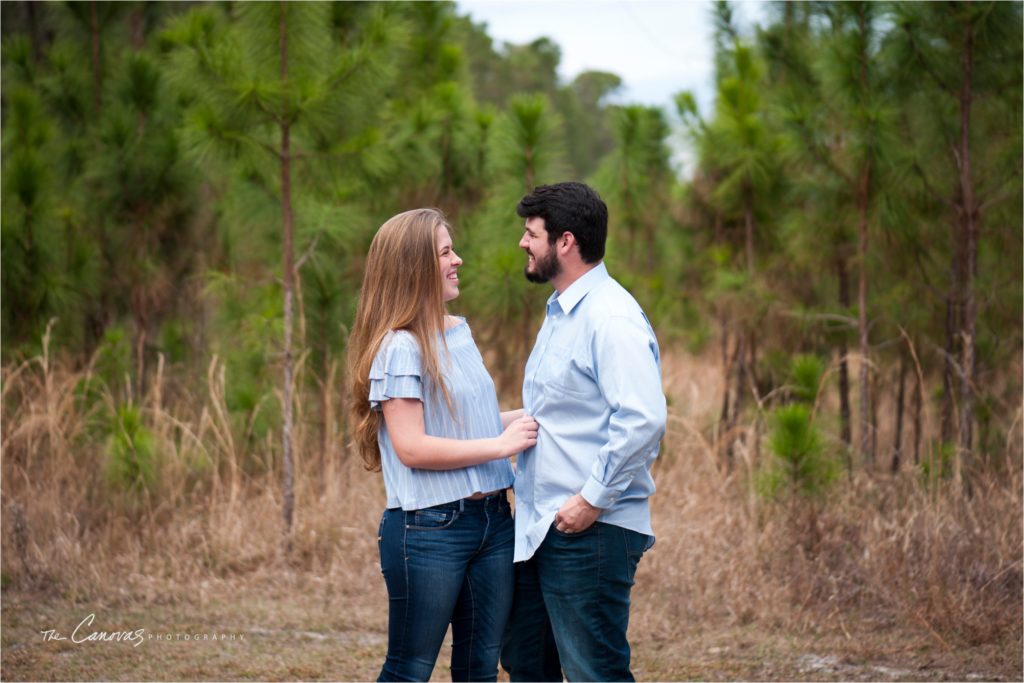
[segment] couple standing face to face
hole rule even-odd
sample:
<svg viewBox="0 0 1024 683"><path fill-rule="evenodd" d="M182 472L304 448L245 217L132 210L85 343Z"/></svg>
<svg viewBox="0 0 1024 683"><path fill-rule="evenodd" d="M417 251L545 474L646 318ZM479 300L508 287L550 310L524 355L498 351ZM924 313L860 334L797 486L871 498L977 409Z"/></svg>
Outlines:
<svg viewBox="0 0 1024 683"><path fill-rule="evenodd" d="M382 571L389 594L389 649L379 680L428 680L449 625L453 633L452 680L496 680L498 660L514 680L632 680L627 632L630 587L641 555L654 543L647 500L654 490L650 471L666 423L658 345L647 318L631 295L609 275L603 263L608 220L607 207L594 190L577 182L537 187L515 207L523 222L524 274L530 282L551 284L545 319L524 370L523 409L501 412L491 380L465 320L447 315L445 304L459 297L461 259L454 249L448 223L436 209L420 209L397 215L382 226L370 247L349 353L356 441L369 468L382 470L388 500L378 535ZM513 520L505 491L514 485L516 512ZM518 470L514 476L508 458L517 454Z"/></svg>
<svg viewBox="0 0 1024 683"><path fill-rule="evenodd" d="M533 217L526 219L524 233L519 243L528 258L524 269L524 275L530 282L541 284L549 282L561 274L562 270L554 242L550 240L543 218ZM458 271L463 262L454 250L451 235L447 225L441 224L436 227L436 246L438 254L439 272L442 284L442 298L446 304L460 295Z"/></svg>

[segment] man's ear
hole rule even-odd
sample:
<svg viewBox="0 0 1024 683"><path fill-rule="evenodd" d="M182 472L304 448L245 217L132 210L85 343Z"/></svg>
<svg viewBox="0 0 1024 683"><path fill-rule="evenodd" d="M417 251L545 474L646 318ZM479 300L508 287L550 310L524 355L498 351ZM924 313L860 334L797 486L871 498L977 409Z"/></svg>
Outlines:
<svg viewBox="0 0 1024 683"><path fill-rule="evenodd" d="M572 233L567 231L557 238L556 245L558 251L564 254L568 254L576 243L575 237Z"/></svg>

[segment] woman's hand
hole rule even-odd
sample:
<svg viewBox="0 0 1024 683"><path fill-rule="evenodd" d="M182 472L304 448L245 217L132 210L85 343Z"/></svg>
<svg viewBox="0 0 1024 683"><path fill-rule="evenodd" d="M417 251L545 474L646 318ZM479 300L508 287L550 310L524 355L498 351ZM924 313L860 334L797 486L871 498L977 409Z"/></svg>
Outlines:
<svg viewBox="0 0 1024 683"><path fill-rule="evenodd" d="M537 441L538 429L538 422L531 416L525 415L512 421L498 439L501 457L509 457L535 445Z"/></svg>
<svg viewBox="0 0 1024 683"><path fill-rule="evenodd" d="M383 402L382 409L386 425L398 458L406 467L433 470L445 470L466 467L512 456L536 444L538 424L532 417L524 416L512 421L500 436L481 439L452 439L426 435L425 430L422 402L417 399L395 398Z"/></svg>
<svg viewBox="0 0 1024 683"><path fill-rule="evenodd" d="M515 420L525 416L525 411L522 407L514 410L506 411L500 413L502 428L504 430Z"/></svg>

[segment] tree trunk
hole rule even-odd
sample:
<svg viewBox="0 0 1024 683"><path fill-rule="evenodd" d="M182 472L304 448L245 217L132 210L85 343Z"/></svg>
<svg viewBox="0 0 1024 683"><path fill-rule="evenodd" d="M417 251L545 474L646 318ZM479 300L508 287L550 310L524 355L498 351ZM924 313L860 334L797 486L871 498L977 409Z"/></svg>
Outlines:
<svg viewBox="0 0 1024 683"><path fill-rule="evenodd" d="M101 35L97 10L97 2L93 0L90 4L91 57L92 63L94 95L94 101L97 117L99 116L102 110L102 73L100 43Z"/></svg>
<svg viewBox="0 0 1024 683"><path fill-rule="evenodd" d="M880 399L880 390L876 387L876 383L879 383L879 375L876 373L869 373L869 384L871 388L871 401L870 405L871 411L871 422L872 428L870 434L870 452L874 458L878 451L878 414Z"/></svg>
<svg viewBox="0 0 1024 683"><path fill-rule="evenodd" d="M960 177L960 192L963 204L961 212L962 242L965 247L962 289L963 314L961 339L962 349L961 398L958 448L964 485L968 486L973 444L974 393L976 330L976 301L974 293L974 283L976 278L978 230L974 193L971 175L970 137L972 94L973 44L973 26L969 20L964 27L963 74L960 98L960 141L959 145Z"/></svg>
<svg viewBox="0 0 1024 683"><path fill-rule="evenodd" d="M44 40L37 12L38 2L30 1L25 1L20 4L24 8L28 27L31 44L33 61L37 64L42 63L43 53L43 44Z"/></svg>
<svg viewBox="0 0 1024 683"><path fill-rule="evenodd" d="M752 194L749 186L744 186L744 214L745 236L746 265L748 276L753 276L754 270L754 235L755 225L753 211L753 203Z"/></svg>
<svg viewBox="0 0 1024 683"><path fill-rule="evenodd" d="M293 255L293 218L291 188L290 123L282 123L280 127L281 141L281 182L284 241L283 246L284 319L283 436L283 515L286 537L285 550L290 553L294 511L294 496L292 444L292 375L293 371L292 344L294 270ZM288 73L288 40L287 5L282 1L279 25L282 81L287 85Z"/></svg>
<svg viewBox="0 0 1024 683"><path fill-rule="evenodd" d="M852 473L852 461L850 451L852 445L850 392L847 336L845 330L839 340L839 391L841 438L846 448L846 462L848 473ZM839 304L842 310L848 311L851 306L848 272L846 262L842 255L838 255L836 261Z"/></svg>
<svg viewBox="0 0 1024 683"><path fill-rule="evenodd" d="M914 423L914 437L913 441L914 445L914 462L915 466L920 465L920 448L922 432L922 419L923 397L922 377L917 377L915 382L913 399Z"/></svg>
<svg viewBox="0 0 1024 683"><path fill-rule="evenodd" d="M857 201L859 217L858 236L858 256L859 276L858 299L858 320L859 348L861 359L859 370L860 400L860 450L873 467L875 460L875 424L871 414L872 407L870 377L870 352L867 307L867 265L869 242L869 228L868 223L870 204L871 170L871 161L867 159L862 162L857 191ZM860 55L860 83L863 91L868 93L869 87L867 67L870 61L865 40L863 48L864 53ZM866 5L860 5L859 22L862 36L867 34Z"/></svg>
<svg viewBox="0 0 1024 683"><path fill-rule="evenodd" d="M760 392L757 373L757 336L752 328L748 337L748 363L747 368L748 377L751 387L746 387L755 389L755 396L760 399Z"/></svg>
<svg viewBox="0 0 1024 683"><path fill-rule="evenodd" d="M624 206L624 216L626 220L628 235L628 265L631 270L635 270L636 215L636 211L632 197L630 184L626 166L624 162L620 175L622 184L621 189L623 194ZM628 159L629 151L628 146L623 151L623 157Z"/></svg>
<svg viewBox="0 0 1024 683"><path fill-rule="evenodd" d="M727 325L724 315L720 317L721 334L722 336L720 351L723 371L723 398L721 407L719 424L724 427L728 424L730 413L729 409L730 403L730 393L729 380L731 369L728 350L729 338L729 334Z"/></svg>
<svg viewBox="0 0 1024 683"><path fill-rule="evenodd" d="M322 484L326 482L326 472L330 451L330 436L333 430L333 425L331 405L331 389L333 385L329 368L330 362L327 335L327 316L322 314L319 334L320 370L322 379L320 396L320 442L319 471Z"/></svg>
<svg viewBox="0 0 1024 683"><path fill-rule="evenodd" d="M337 404L338 415L337 419L340 448L336 450L340 461L348 458L349 431L348 392L342 391ZM330 385L343 387L347 386L346 363L342 362L337 364L339 377ZM347 348L347 338L346 340L346 350Z"/></svg>
<svg viewBox="0 0 1024 683"><path fill-rule="evenodd" d="M533 313L529 292L525 289L523 295L522 312L520 318L520 331L522 346L519 358L515 359L510 367L516 368L512 372L511 380L521 385L525 364L535 339L535 333L532 328L531 322ZM526 173L525 180L528 193L534 189L535 169L533 163L533 148L526 148Z"/></svg>
<svg viewBox="0 0 1024 683"><path fill-rule="evenodd" d="M526 167L525 181L526 185L526 192L530 193L534 188L533 152L532 148L527 147L525 151Z"/></svg>
<svg viewBox="0 0 1024 683"><path fill-rule="evenodd" d="M450 121L445 121L444 129L439 141L441 162L440 167L440 173L439 194L437 200L441 206L445 203L454 185L451 155L452 157L450 134L449 129L451 125Z"/></svg>
<svg viewBox="0 0 1024 683"><path fill-rule="evenodd" d="M525 364L533 344L536 338L536 334L531 323L533 311L528 290L524 290L523 301L523 314L521 318L521 334L522 344L518 358L513 358L511 366L513 368L510 380L514 385L521 385Z"/></svg>
<svg viewBox="0 0 1024 683"><path fill-rule="evenodd" d="M953 235L953 252L951 268L951 284L946 303L945 332L945 350L943 366L943 400L940 421L940 437L943 445L951 443L953 439L955 411L954 406L956 374L955 369L957 346L957 331L959 327L960 309L957 299L961 279L960 274L960 257L959 236L954 228Z"/></svg>
<svg viewBox="0 0 1024 683"><path fill-rule="evenodd" d="M858 268L859 272L858 299L858 325L860 360L859 372L860 402L860 420L859 431L861 451L870 464L874 465L875 455L872 445L874 427L871 417L871 393L869 377L870 353L867 308L866 310L868 285L867 278L868 232L868 190L870 179L870 167L865 164L861 174L858 191L858 210L859 214L858 241Z"/></svg>
<svg viewBox="0 0 1024 683"><path fill-rule="evenodd" d="M103 216L97 211L94 215L94 232L98 239L103 261L107 269L106 282L102 287L98 304L89 317L94 321L90 326L98 342L101 338L109 321L108 311L112 310L109 281L111 278L110 274L117 271L107 235ZM102 70L100 44L100 29L97 2L92 0L89 7L90 11L91 63L92 67L94 104L97 120L102 112ZM94 147L97 155L101 154L102 144L100 136L94 136ZM97 185L97 181L93 180L90 184L96 197L100 195L100 189Z"/></svg>
<svg viewBox="0 0 1024 683"><path fill-rule="evenodd" d="M728 438L729 427L731 418L730 411L730 380L732 367L729 354L730 326L728 315L724 310L719 309L718 316L721 332L721 344L720 349L722 364L722 384L723 388L722 405L720 413L719 430L715 445L716 453L720 455L725 447L722 441L723 436ZM722 244L724 240L722 220L721 215L716 212L714 223L714 238L713 243L717 245Z"/></svg>
<svg viewBox="0 0 1024 683"><path fill-rule="evenodd" d="M734 353L732 367L735 371L733 404L726 436L726 453L727 465L731 471L734 461L734 448L737 437L736 431L743 404L746 366L745 335L740 331L737 335L737 343Z"/></svg>
<svg viewBox="0 0 1024 683"><path fill-rule="evenodd" d="M755 269L755 258L754 239L756 227L754 212L753 190L748 183L744 188L744 209L746 266L748 281L748 287L753 285ZM751 324L747 333L747 349L748 359L744 360L741 356L737 377L737 407L736 414L738 418L738 404L743 393L749 388L745 385L748 381L756 385L757 381L756 370L757 343L755 327ZM752 447L755 455L759 449L757 423L755 419Z"/></svg>
<svg viewBox="0 0 1024 683"><path fill-rule="evenodd" d="M144 6L140 4L134 7L129 14L128 19L130 38L132 49L136 52L142 51L144 44L144 15L143 17Z"/></svg>
<svg viewBox="0 0 1024 683"><path fill-rule="evenodd" d="M897 397L896 404L896 410L895 431L891 467L891 471L894 473L899 472L902 452L902 440L904 409L905 387L907 364L905 354L901 354Z"/></svg>
<svg viewBox="0 0 1024 683"><path fill-rule="evenodd" d="M663 207L669 203L662 195L662 187L660 170L653 166L647 172L654 186L651 192L642 212L641 223L643 228L647 258L647 272L651 273L656 272L659 254L656 242L656 215L661 212Z"/></svg>

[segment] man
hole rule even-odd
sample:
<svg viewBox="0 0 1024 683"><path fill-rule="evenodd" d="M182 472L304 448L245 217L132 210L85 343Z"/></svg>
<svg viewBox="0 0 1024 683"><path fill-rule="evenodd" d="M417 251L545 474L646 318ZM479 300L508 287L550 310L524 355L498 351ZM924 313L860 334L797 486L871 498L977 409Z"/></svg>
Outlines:
<svg viewBox="0 0 1024 683"><path fill-rule="evenodd" d="M515 486L515 527L516 597L503 644L502 663L513 681L561 681L563 672L569 681L634 680L629 668L630 650L626 637L631 586L640 557L654 542L647 499L655 491L650 469L665 430L666 404L661 385L659 348L649 322L634 298L609 275L603 261L607 231L607 207L594 190L581 183L561 183L537 188L518 203L517 214L527 220L520 246L527 253L526 278L535 283L549 282L556 290L547 302L546 317L526 366L523 391L523 407L540 425L537 445L520 455Z"/></svg>

